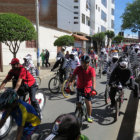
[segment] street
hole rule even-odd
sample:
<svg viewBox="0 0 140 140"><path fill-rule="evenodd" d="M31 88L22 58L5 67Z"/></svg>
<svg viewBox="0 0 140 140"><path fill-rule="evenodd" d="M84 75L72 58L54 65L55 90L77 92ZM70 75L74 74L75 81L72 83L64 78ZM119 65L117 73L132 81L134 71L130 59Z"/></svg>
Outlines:
<svg viewBox="0 0 140 140"><path fill-rule="evenodd" d="M132 139L135 120L135 117L137 109L137 99L134 99L129 90L125 90L125 97L123 105L122 105L119 118L117 122L114 122L114 119L108 106L110 105L105 105L104 98L104 93L106 77L102 75L102 79L99 79L97 75L97 88L98 94L93 100L93 112L94 122L90 124L85 121L82 130L82 134L84 134L89 137L90 140L114 140L118 139L119 140L123 140L127 137L127 140L131 140ZM40 88L44 90L46 97L47 98L45 107L43 111L43 119L41 124L40 131L42 131L45 129L51 129L53 121L61 114L67 113L71 113L74 114L75 108L75 99L76 95L72 95L71 97L67 99L63 97L62 93L54 95L48 91L48 83L49 79L53 76L49 77L44 77L41 84ZM16 131L15 123L14 125L8 136L4 139L7 140L13 140L15 137ZM38 135L39 134L35 134L34 133L33 138L34 140Z"/></svg>

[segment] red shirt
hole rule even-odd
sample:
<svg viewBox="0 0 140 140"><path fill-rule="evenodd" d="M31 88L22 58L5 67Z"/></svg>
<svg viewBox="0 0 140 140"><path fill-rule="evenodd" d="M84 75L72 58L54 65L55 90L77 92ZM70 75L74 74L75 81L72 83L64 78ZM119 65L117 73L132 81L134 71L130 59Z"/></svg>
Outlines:
<svg viewBox="0 0 140 140"><path fill-rule="evenodd" d="M92 77L96 77L95 69L93 67L89 66L87 70L83 69L82 66L78 66L74 71L73 75L74 73L74 75L78 75L77 86L77 88L84 89L82 88L92 87Z"/></svg>
<svg viewBox="0 0 140 140"><path fill-rule="evenodd" d="M26 85L27 83L30 88L35 82L35 81L34 77L30 74L28 70L26 70L21 64L20 67L17 69L12 70L14 69L12 69L10 70L6 78L7 81L8 79L8 81L12 79L14 76L17 80L18 78L23 79L23 81Z"/></svg>

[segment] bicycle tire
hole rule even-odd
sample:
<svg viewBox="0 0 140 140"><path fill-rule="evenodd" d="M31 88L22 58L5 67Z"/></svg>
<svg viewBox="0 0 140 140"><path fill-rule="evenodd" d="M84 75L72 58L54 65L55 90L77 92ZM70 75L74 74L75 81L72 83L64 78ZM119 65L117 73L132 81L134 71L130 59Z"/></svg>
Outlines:
<svg viewBox="0 0 140 140"><path fill-rule="evenodd" d="M77 119L79 122L80 128L82 128L83 120L83 114L81 109L80 108L76 108L75 113L75 115Z"/></svg>
<svg viewBox="0 0 140 140"><path fill-rule="evenodd" d="M109 89L107 88L110 88L106 86L105 93L105 102L107 105L110 101L109 93Z"/></svg>
<svg viewBox="0 0 140 140"><path fill-rule="evenodd" d="M66 89L68 85L67 84L68 80L66 80L63 82L62 89L62 93L65 98L69 98L70 97L70 93L68 93L64 90ZM71 91L75 92L74 91L74 84L73 81L70 87Z"/></svg>
<svg viewBox="0 0 140 140"><path fill-rule="evenodd" d="M0 139L2 139L7 136L7 135L10 131L12 127L12 118L13 117L9 116L6 121L4 125L0 130ZM2 113L0 113L0 116L2 116Z"/></svg>
<svg viewBox="0 0 140 140"><path fill-rule="evenodd" d="M41 78L37 76L35 77L34 77L38 86L42 85L41 84Z"/></svg>
<svg viewBox="0 0 140 140"><path fill-rule="evenodd" d="M43 110L46 103L46 98L45 93L41 90L37 90L36 93L35 97L39 104L39 106L42 112L42 110Z"/></svg>
<svg viewBox="0 0 140 140"><path fill-rule="evenodd" d="M54 77L52 78L51 78L48 84L48 88L50 91L50 92L55 94L59 92L60 90L60 82L58 78ZM51 84L53 84L53 88L52 85Z"/></svg>

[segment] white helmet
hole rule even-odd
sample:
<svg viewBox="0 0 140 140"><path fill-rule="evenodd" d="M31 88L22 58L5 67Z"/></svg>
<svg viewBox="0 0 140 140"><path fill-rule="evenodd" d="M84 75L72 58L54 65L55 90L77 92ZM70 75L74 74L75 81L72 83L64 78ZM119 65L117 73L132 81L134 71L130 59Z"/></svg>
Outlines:
<svg viewBox="0 0 140 140"><path fill-rule="evenodd" d="M107 49L103 48L102 47L101 52L105 53L103 52L106 52L106 50Z"/></svg>
<svg viewBox="0 0 140 140"><path fill-rule="evenodd" d="M139 49L139 45L135 45L134 48L135 49Z"/></svg>
<svg viewBox="0 0 140 140"><path fill-rule="evenodd" d="M118 53L115 52L111 54L112 58L117 58L118 59L119 58Z"/></svg>
<svg viewBox="0 0 140 140"><path fill-rule="evenodd" d="M28 61L32 60L32 55L31 54L27 54L23 59L30 60Z"/></svg>

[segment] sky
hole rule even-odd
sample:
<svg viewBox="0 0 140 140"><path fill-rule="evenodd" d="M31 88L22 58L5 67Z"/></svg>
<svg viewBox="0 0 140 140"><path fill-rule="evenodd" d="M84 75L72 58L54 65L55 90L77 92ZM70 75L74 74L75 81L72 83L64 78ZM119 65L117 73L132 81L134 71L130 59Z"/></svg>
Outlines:
<svg viewBox="0 0 140 140"><path fill-rule="evenodd" d="M115 0L115 32L117 35L119 31L120 33L121 29L122 19L119 17L124 13L125 9L126 5L127 7L127 3L131 3L134 1L132 0ZM131 30L125 30L124 33L127 37L130 33L131 36L136 36L137 34L131 32Z"/></svg>

